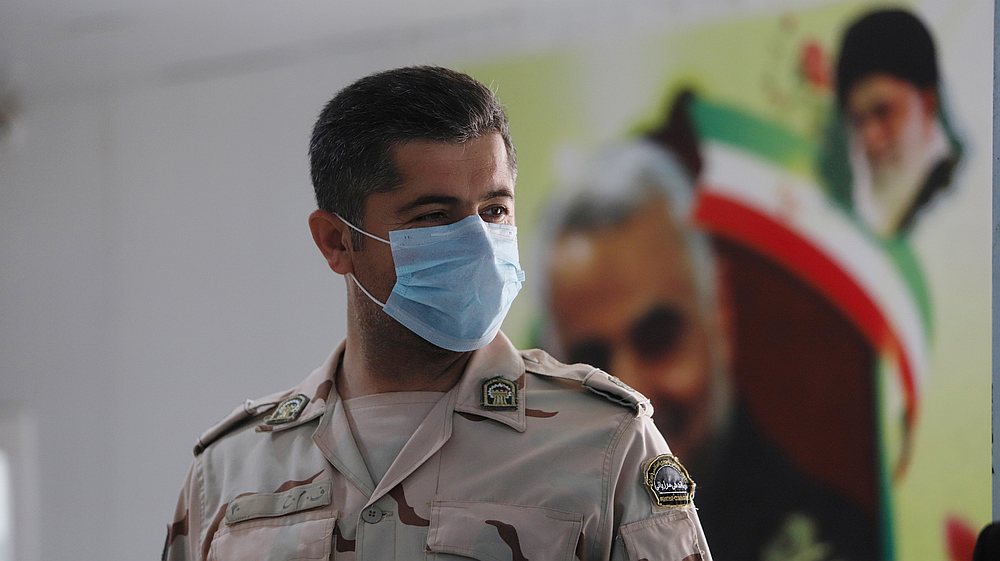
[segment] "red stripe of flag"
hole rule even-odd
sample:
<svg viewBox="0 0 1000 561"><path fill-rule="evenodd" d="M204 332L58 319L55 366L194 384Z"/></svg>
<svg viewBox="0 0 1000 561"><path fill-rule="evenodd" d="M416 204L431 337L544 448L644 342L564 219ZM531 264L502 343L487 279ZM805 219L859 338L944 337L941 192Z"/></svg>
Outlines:
<svg viewBox="0 0 1000 561"><path fill-rule="evenodd" d="M757 251L794 272L837 305L860 330L875 348L895 355L899 359L906 405L906 422L909 427L915 421L917 406L915 382L911 362L899 337L875 302L853 277L812 243L766 214L733 200L702 191L699 196L693 219L712 233L734 240Z"/></svg>

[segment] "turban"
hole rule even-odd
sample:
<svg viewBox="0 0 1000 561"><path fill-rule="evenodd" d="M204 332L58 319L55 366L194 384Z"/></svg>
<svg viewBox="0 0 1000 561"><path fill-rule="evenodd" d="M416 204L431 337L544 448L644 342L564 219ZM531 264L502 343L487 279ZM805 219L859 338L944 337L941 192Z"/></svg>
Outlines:
<svg viewBox="0 0 1000 561"><path fill-rule="evenodd" d="M912 13L901 10L887 10L868 13L851 24L844 36L836 71L838 103L843 106L850 88L858 81L872 74L887 74L914 84L918 88L936 87L939 77L934 42L926 26Z"/></svg>

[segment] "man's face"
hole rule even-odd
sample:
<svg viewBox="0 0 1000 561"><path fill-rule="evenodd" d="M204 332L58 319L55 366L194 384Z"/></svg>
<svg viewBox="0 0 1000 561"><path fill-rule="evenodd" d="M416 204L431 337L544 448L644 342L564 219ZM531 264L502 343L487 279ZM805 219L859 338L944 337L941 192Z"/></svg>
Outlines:
<svg viewBox="0 0 1000 561"><path fill-rule="evenodd" d="M372 194L366 199L361 229L387 240L390 231L450 224L477 213L484 221L514 225L514 180L503 141L497 132L462 143L452 143L420 140L405 142L393 148L394 162L402 177L401 187L389 192ZM365 238L363 249L354 253L354 275L379 300L386 301L395 283L395 269L389 245Z"/></svg>
<svg viewBox="0 0 1000 561"><path fill-rule="evenodd" d="M921 90L911 83L887 74L873 74L859 80L848 92L845 107L854 142L859 144L870 167L873 183L876 187L894 183L893 178L907 174L909 170L917 166L924 153L923 148L928 140L936 113L936 96L932 90Z"/></svg>
<svg viewBox="0 0 1000 561"><path fill-rule="evenodd" d="M665 199L650 204L623 223L594 231L565 234L556 240L550 265L551 317L567 361L589 363L609 371L651 399L655 409L654 418L674 452L683 458L695 453L697 445L704 443L710 430L713 375L712 320L699 313L692 262L678 228L672 221Z"/></svg>

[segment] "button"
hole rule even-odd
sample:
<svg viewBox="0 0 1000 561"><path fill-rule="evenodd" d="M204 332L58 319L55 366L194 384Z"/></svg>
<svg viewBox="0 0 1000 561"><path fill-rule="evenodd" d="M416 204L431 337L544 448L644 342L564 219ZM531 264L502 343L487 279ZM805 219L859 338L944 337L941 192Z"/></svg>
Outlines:
<svg viewBox="0 0 1000 561"><path fill-rule="evenodd" d="M363 511L362 515L362 519L366 522L372 524L378 523L384 516L384 512L379 508L375 506L370 506Z"/></svg>

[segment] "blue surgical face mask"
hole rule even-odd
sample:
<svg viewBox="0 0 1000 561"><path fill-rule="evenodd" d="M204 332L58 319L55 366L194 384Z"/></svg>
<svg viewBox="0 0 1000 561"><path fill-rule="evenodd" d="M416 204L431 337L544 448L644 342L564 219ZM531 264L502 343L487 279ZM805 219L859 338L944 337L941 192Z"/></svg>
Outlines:
<svg viewBox="0 0 1000 561"><path fill-rule="evenodd" d="M349 275L361 290L390 316L424 339L441 348L463 352L481 348L493 340L525 278L519 263L516 230L514 226L484 222L477 214L448 225L389 231L389 241L370 234L341 218L349 227L371 238L390 245L395 266L396 282L386 303L375 298L353 275Z"/></svg>

